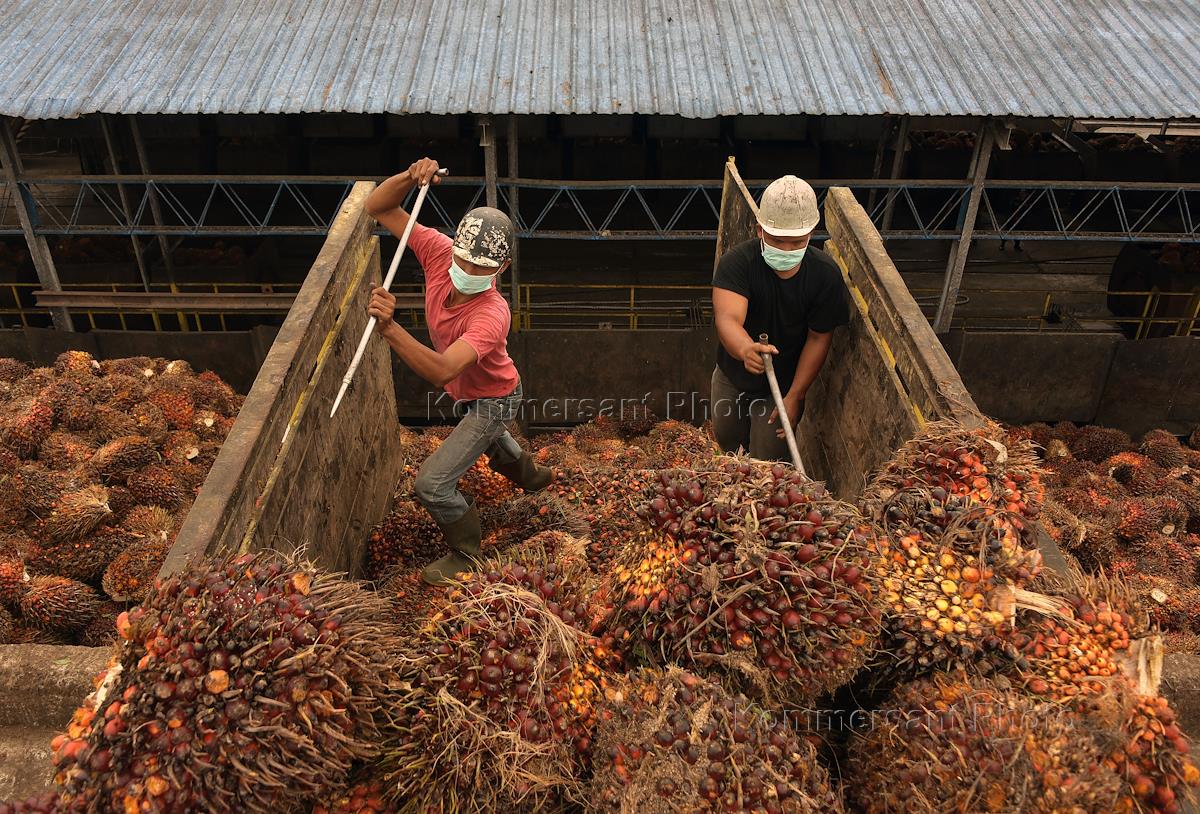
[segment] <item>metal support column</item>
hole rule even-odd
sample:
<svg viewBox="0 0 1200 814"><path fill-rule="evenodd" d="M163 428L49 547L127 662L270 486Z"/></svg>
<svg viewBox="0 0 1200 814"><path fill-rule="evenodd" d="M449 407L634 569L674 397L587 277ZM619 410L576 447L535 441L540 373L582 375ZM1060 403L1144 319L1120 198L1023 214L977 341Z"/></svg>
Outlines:
<svg viewBox="0 0 1200 814"><path fill-rule="evenodd" d="M17 148L14 129L16 120L5 117L0 119L0 161L6 182L14 192L14 202L20 224L41 285L45 290L58 292L62 290L54 262L45 238L35 232L37 217L34 201L22 183L24 171ZM51 307L50 311L54 328L65 331L74 331L72 320L66 307Z"/></svg>
<svg viewBox="0 0 1200 814"><path fill-rule="evenodd" d="M518 126L516 114L509 114L507 121L507 176L515 181L519 176L518 159ZM512 260L509 274L510 282L510 306L515 309L519 306L520 276L520 240L515 238L512 250ZM509 189L509 214L516 230L520 230L519 209L519 189L514 182Z"/></svg>
<svg viewBox="0 0 1200 814"><path fill-rule="evenodd" d="M145 147L136 118L132 116L127 116L141 174L149 176L151 172ZM157 239L171 293L178 293L172 253L167 236L161 233ZM148 184L147 189L151 212L156 226L161 229L163 223L162 210L157 192L152 184ZM186 315L182 312L176 312L181 332L187 332L189 328Z"/></svg>
<svg viewBox="0 0 1200 814"><path fill-rule="evenodd" d="M871 179L879 179L882 169L883 160L887 145L891 139L893 133L896 129L898 120L894 116L889 115L884 117L884 121L877 146ZM867 207L868 215L874 211L878 192L877 188L872 188L869 193Z"/></svg>
<svg viewBox="0 0 1200 814"><path fill-rule="evenodd" d="M942 333L949 330L965 267L992 150L995 140L995 127L993 122L989 119L984 121L976 141L976 147L971 166L972 186L969 194L960 238L951 244L946 273L933 325L935 333Z"/></svg>
<svg viewBox="0 0 1200 814"><path fill-rule="evenodd" d="M899 178L903 165L904 158L907 151L910 125L910 116L906 114L901 117L897 134L895 152L889 178L894 181ZM889 189L881 225L880 231L885 232L891 229L897 190Z"/></svg>
<svg viewBox="0 0 1200 814"><path fill-rule="evenodd" d="M479 119L480 146L484 152L486 205L496 209L498 205L497 182L497 158L495 141L491 116L484 116Z"/></svg>
<svg viewBox="0 0 1200 814"><path fill-rule="evenodd" d="M113 125L111 114L100 114L100 120L111 172L118 177L123 171L117 149L117 141ZM143 286L143 291L150 292L149 274L146 266L144 252L139 236L131 233L130 238L136 263ZM118 196L125 219L131 226L133 218L131 202L125 185L118 182L117 187Z"/></svg>

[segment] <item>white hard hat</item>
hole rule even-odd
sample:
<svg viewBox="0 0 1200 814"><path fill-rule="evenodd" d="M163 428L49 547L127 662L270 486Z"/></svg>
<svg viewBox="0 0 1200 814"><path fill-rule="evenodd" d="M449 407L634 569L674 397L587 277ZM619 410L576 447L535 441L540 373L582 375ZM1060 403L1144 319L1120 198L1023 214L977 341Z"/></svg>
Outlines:
<svg viewBox="0 0 1200 814"><path fill-rule="evenodd" d="M799 237L809 234L817 225L820 217L815 191L807 182L793 175L786 175L775 180L765 189L760 200L757 221L766 233L779 237Z"/></svg>

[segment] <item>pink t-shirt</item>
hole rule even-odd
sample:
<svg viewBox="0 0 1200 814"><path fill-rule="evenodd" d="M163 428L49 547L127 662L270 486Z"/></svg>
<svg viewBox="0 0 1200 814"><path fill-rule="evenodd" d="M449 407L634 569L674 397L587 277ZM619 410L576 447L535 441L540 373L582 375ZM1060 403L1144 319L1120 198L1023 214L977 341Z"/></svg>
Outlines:
<svg viewBox="0 0 1200 814"><path fill-rule="evenodd" d="M435 350L442 353L458 339L466 341L477 353L477 362L445 385L445 390L457 400L507 396L516 388L520 377L507 351L507 337L511 320L511 313L507 302L494 286L464 304L450 308L444 305L454 288L448 271L453 258L451 238L434 229L414 223L408 245L425 272L425 309L429 333Z"/></svg>

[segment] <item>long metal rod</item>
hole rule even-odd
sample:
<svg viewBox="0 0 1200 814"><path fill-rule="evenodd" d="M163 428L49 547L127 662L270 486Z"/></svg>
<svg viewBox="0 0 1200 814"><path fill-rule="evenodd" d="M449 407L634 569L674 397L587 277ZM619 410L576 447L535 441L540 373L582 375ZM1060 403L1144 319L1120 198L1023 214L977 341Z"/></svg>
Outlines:
<svg viewBox="0 0 1200 814"><path fill-rule="evenodd" d="M412 230L429 190L431 184L422 184L420 188L401 237L398 247L394 255L387 274L382 283L384 289L390 289L401 258L406 247ZM331 418L335 415L346 393L361 362L370 339L374 332L377 320L374 316L370 317L334 402L330 414ZM449 172L443 167L438 173L443 176Z"/></svg>
<svg viewBox="0 0 1200 814"><path fill-rule="evenodd" d="M795 468L802 476L807 477L798 449L794 434L792 421L787 412L777 379L773 367L772 355L768 353L762 353L767 380L778 412L778 417L782 425L789 450ZM760 343L768 344L768 335L764 333L759 336Z"/></svg>
<svg viewBox="0 0 1200 814"><path fill-rule="evenodd" d="M0 117L0 166L8 183L15 192L14 201L22 232L24 236L41 285L47 290L60 291L61 285L54 262L44 235L38 233L35 203L26 186L22 183L23 169L11 123L16 122L6 117ZM74 331L73 323L66 308L56 307L50 309L53 326L57 329L65 331Z"/></svg>

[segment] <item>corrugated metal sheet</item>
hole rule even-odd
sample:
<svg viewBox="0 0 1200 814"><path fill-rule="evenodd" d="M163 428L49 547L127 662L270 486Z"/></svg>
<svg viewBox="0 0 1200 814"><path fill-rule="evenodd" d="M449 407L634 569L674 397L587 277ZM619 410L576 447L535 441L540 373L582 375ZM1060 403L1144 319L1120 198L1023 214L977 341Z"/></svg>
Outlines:
<svg viewBox="0 0 1200 814"><path fill-rule="evenodd" d="M707 117L738 114L835 114L994 115L1156 118L1200 116L1200 0L345 0L0 0L0 113L31 118L71 117L96 112L127 113L385 112L402 113L641 113Z"/></svg>

